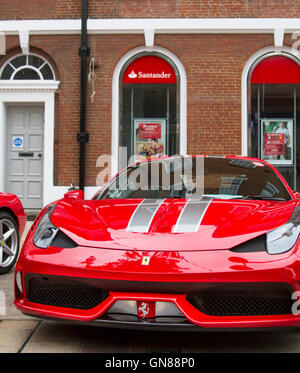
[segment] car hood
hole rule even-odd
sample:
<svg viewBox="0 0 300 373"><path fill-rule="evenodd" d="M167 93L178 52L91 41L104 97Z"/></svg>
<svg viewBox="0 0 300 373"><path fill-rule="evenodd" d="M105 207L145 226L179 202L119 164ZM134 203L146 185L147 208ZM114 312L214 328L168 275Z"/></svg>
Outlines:
<svg viewBox="0 0 300 373"><path fill-rule="evenodd" d="M230 200L197 200L177 199L155 200L132 199L122 200L73 200L69 197L59 201L51 217L52 223L81 246L127 250L164 251L188 251L229 249L244 242L267 232L287 222L291 215L295 206L295 200L280 202L276 201Z"/></svg>

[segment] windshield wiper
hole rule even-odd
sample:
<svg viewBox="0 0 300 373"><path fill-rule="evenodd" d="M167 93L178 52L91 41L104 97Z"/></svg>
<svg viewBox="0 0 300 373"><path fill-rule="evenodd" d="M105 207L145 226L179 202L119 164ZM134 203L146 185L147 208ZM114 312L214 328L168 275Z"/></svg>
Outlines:
<svg viewBox="0 0 300 373"><path fill-rule="evenodd" d="M286 201L286 199L279 197L272 197L257 195L248 195L238 199L247 200L267 200L282 201Z"/></svg>

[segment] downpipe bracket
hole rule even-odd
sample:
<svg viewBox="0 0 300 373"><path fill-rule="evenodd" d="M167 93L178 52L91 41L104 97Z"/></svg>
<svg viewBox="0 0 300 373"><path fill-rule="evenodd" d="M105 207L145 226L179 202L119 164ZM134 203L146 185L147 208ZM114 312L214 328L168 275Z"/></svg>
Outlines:
<svg viewBox="0 0 300 373"><path fill-rule="evenodd" d="M85 45L81 45L83 46L80 46L78 52L79 56L90 56L91 51L90 48Z"/></svg>
<svg viewBox="0 0 300 373"><path fill-rule="evenodd" d="M80 143L85 143L89 141L89 133L85 132L81 132L77 133L77 141Z"/></svg>

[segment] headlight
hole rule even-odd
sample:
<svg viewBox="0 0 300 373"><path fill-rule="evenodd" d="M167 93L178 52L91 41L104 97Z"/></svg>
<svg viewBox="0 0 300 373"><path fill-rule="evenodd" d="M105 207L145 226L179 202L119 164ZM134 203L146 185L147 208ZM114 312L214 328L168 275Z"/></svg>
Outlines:
<svg viewBox="0 0 300 373"><path fill-rule="evenodd" d="M300 231L300 206L296 206L293 212L291 217L287 223L275 229L267 234L267 250L269 254L278 254L286 252L293 248L298 238Z"/></svg>
<svg viewBox="0 0 300 373"><path fill-rule="evenodd" d="M40 248L47 248L50 246L58 231L57 227L53 225L50 219L51 215L54 210L56 206L57 205L51 205L47 210L41 219L35 231L33 240L35 245L36 246Z"/></svg>

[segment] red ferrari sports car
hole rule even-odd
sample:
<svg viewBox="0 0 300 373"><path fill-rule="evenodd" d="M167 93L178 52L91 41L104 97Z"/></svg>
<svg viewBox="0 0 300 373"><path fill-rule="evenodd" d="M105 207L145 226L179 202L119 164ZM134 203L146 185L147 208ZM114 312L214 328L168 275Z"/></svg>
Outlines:
<svg viewBox="0 0 300 373"><path fill-rule="evenodd" d="M42 318L77 321L101 326L193 330L229 328L283 327L300 325L297 294L300 289L300 203L297 192L293 192L275 168L260 159L240 157L177 156L152 159L129 166L114 177L90 200L84 200L81 191L68 192L62 199L47 205L36 219L25 241L16 269L15 304L23 313Z"/></svg>
<svg viewBox="0 0 300 373"><path fill-rule="evenodd" d="M0 274L8 273L14 265L17 259L19 252L19 241L25 228L26 218L22 204L16 195L5 193L0 193Z"/></svg>

